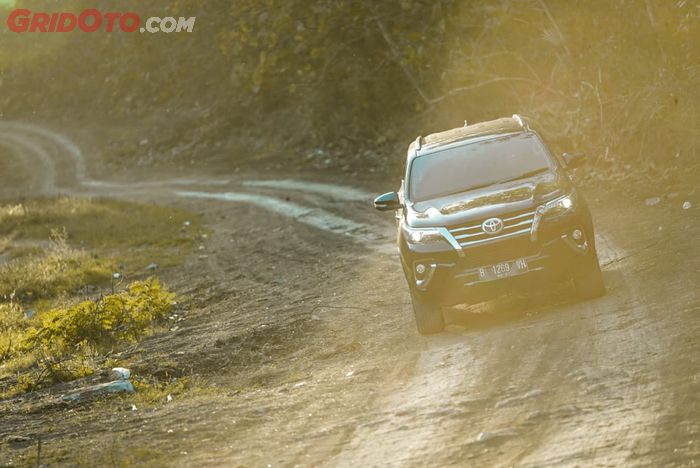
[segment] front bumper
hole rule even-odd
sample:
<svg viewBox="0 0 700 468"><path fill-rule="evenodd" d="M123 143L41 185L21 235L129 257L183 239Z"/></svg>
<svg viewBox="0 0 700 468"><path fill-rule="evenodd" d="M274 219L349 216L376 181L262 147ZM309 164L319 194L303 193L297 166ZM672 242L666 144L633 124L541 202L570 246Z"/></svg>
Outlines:
<svg viewBox="0 0 700 468"><path fill-rule="evenodd" d="M463 255L457 255L456 251L430 252L411 252L406 245L402 250L402 261L407 280L415 293L426 298L446 305L465 302L481 302L511 291L528 290L537 286L569 279L585 255L594 249L593 231L590 225L574 221L543 229L538 240L533 240L527 235L491 244L487 246L464 250ZM527 271L515 270L512 276L495 278L491 277L485 278L482 269L503 262L515 262L523 258L527 263ZM426 266L425 274L420 275L416 274L416 267L419 263ZM578 229L583 235L583 239L574 239L573 234Z"/></svg>

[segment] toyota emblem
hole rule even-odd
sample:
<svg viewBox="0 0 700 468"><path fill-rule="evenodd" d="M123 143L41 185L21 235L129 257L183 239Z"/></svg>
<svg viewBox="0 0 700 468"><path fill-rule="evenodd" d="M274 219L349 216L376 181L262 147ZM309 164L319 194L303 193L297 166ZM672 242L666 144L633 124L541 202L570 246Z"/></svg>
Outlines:
<svg viewBox="0 0 700 468"><path fill-rule="evenodd" d="M489 218L482 223L482 229L484 233L491 234L496 234L502 231L503 227L504 227L503 222L500 218Z"/></svg>

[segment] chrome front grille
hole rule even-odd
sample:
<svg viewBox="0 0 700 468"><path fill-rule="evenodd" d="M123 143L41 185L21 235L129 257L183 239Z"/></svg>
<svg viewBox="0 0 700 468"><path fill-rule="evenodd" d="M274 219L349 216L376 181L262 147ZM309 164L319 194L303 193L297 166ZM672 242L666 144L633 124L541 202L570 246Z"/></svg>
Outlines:
<svg viewBox="0 0 700 468"><path fill-rule="evenodd" d="M474 221L464 225L460 225L448 228L449 232L460 245L462 248L485 244L530 233L535 213L535 210L529 210L525 212L515 212L500 218L503 222L503 227L501 231L495 234L485 233L481 226L486 219L482 219L478 223Z"/></svg>

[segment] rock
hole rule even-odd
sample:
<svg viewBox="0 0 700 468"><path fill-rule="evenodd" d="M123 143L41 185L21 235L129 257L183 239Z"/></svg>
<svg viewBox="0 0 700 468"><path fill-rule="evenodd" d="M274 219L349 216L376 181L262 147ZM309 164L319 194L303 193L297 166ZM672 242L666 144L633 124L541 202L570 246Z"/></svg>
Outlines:
<svg viewBox="0 0 700 468"><path fill-rule="evenodd" d="M113 368L110 373L109 377L113 380L128 380L130 377L130 370L125 368L117 367L119 368Z"/></svg>
<svg viewBox="0 0 700 468"><path fill-rule="evenodd" d="M529 399L538 397L544 394L545 393L543 390L539 389L533 389L528 392L524 395L523 396L524 399Z"/></svg>
<svg viewBox="0 0 700 468"><path fill-rule="evenodd" d="M10 443L15 444L28 443L32 441L33 440L29 437L17 435L8 435L6 439L7 442Z"/></svg>
<svg viewBox="0 0 700 468"><path fill-rule="evenodd" d="M150 263L145 269L148 271L153 271L158 269L159 267L160 266L156 263Z"/></svg>
<svg viewBox="0 0 700 468"><path fill-rule="evenodd" d="M495 408L499 408L517 406L521 404L525 401L531 399L536 398L544 394L544 391L537 389L533 389L524 394L524 395L507 398L496 403Z"/></svg>
<svg viewBox="0 0 700 468"><path fill-rule="evenodd" d="M685 201L682 206L682 209L687 210L691 208L692 206L691 202L689 201Z"/></svg>
<svg viewBox="0 0 700 468"><path fill-rule="evenodd" d="M661 202L661 198L659 197L650 197L645 200L645 204L648 206L652 206L656 205Z"/></svg>
<svg viewBox="0 0 700 468"><path fill-rule="evenodd" d="M84 399L103 394L120 393L133 393L135 390L132 384L129 380L116 380L111 382L85 387L63 395L61 397L62 400L76 402Z"/></svg>
<svg viewBox="0 0 700 468"><path fill-rule="evenodd" d="M518 432L511 428L507 428L494 431L483 431L479 433L476 440L480 443L496 442L505 439L517 436Z"/></svg>
<svg viewBox="0 0 700 468"><path fill-rule="evenodd" d="M143 139L139 142L140 146L144 146L148 144L149 142L150 141L146 138L144 139Z"/></svg>
<svg viewBox="0 0 700 468"><path fill-rule="evenodd" d="M545 418L546 414L539 410L534 410L527 415L526 420L529 421L539 420Z"/></svg>
<svg viewBox="0 0 700 468"><path fill-rule="evenodd" d="M574 405L570 404L566 404L561 406L555 411L558 416L565 417L570 417L575 415L581 412L580 408Z"/></svg>

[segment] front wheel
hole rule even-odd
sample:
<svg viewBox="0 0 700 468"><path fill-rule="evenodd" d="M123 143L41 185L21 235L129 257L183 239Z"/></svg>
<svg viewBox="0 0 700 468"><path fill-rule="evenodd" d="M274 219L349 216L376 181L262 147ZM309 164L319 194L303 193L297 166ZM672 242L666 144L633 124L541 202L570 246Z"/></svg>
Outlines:
<svg viewBox="0 0 700 468"><path fill-rule="evenodd" d="M578 296L583 299L591 299L603 296L606 292L602 274L595 249L591 249L577 268L573 275L574 282Z"/></svg>
<svg viewBox="0 0 700 468"><path fill-rule="evenodd" d="M411 294L412 304L416 322L417 328L420 334L426 335L435 334L443 331L445 327L444 317L443 316L441 306L438 304L428 300L422 299L412 292Z"/></svg>

